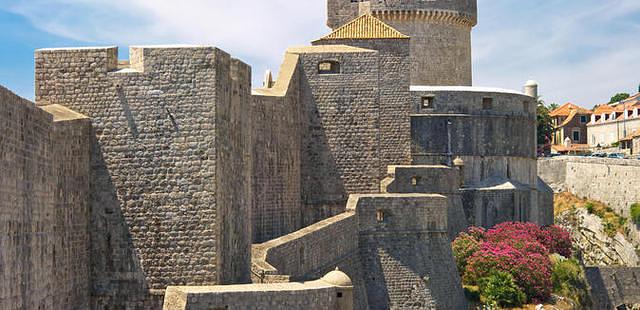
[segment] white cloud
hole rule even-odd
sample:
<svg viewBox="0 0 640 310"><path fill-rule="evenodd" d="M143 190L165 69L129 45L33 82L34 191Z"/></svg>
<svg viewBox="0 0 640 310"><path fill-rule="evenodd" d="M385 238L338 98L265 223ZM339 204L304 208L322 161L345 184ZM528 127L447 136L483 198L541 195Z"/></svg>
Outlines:
<svg viewBox="0 0 640 310"><path fill-rule="evenodd" d="M640 82L640 44L638 29L640 22L640 0L613 0L604 2L595 0L567 1L556 0L534 1L528 3L499 0L479 0L480 23L474 31L474 73L475 83L518 88L527 79L537 79L541 85L541 93L547 102L563 103L569 101L588 107L607 101L614 93L622 91L635 92Z"/></svg>
<svg viewBox="0 0 640 310"><path fill-rule="evenodd" d="M53 34L79 41L103 44L116 44L123 46L143 44L178 43L209 44L219 47L252 65L254 73L254 81L258 81L267 67L277 73L285 49L292 45L305 45L330 31L325 25L326 6L323 0L303 1L279 0L118 0L44 0L12 1L5 4L0 0L4 9L26 17L35 27Z"/></svg>
<svg viewBox="0 0 640 310"><path fill-rule="evenodd" d="M541 82L541 92L547 101L560 103L570 101L587 106L604 101L617 91L635 92L640 81L640 41L637 34L640 29L640 0L538 0L524 1L502 0L479 0L479 23L473 34L475 84L519 89L525 80L533 78ZM259 82L266 67L277 73L285 48L294 45L304 45L326 33L325 20L325 0L182 0L30 0L18 1L0 0L1 8L25 16L37 27L50 33L88 43L115 44L122 46L139 44L176 43L212 44L253 65L254 82Z"/></svg>

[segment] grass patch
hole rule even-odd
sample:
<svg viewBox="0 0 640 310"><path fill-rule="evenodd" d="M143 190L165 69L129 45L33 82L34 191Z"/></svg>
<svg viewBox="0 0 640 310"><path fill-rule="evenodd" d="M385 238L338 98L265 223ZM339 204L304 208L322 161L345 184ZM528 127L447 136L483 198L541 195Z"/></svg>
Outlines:
<svg viewBox="0 0 640 310"><path fill-rule="evenodd" d="M568 298L576 302L580 309L589 309L591 305L591 299L589 295L589 288L584 270L577 260L573 259L565 259L555 255L550 257L553 265L552 270L552 274L553 290L555 294Z"/></svg>
<svg viewBox="0 0 640 310"><path fill-rule="evenodd" d="M554 200L554 215L558 215L574 208L584 208L591 214L595 215L601 218L603 222L604 231L610 236L613 237L618 231L624 235L625 232L624 227L628 220L619 215L612 209L605 204L598 201L580 198L570 193L564 193L556 194Z"/></svg>
<svg viewBox="0 0 640 310"><path fill-rule="evenodd" d="M640 225L640 203L635 203L631 205L630 213L632 221L637 225Z"/></svg>

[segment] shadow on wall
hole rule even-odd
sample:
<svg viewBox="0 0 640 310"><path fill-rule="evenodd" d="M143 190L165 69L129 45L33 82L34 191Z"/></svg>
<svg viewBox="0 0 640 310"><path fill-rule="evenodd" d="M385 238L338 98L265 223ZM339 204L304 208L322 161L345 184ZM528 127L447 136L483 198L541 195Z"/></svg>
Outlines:
<svg viewBox="0 0 640 310"><path fill-rule="evenodd" d="M304 105L302 119L302 148L301 165L302 197L304 206L303 217L303 227L344 212L348 198L347 190L339 166L330 146L325 129L329 124L324 123L315 97L312 93L308 78L303 72L301 78L301 101ZM347 167L342 167L344 172ZM324 119L325 122L332 121ZM342 93L343 90L336 90Z"/></svg>
<svg viewBox="0 0 640 310"><path fill-rule="evenodd" d="M91 303L93 309L106 309L127 304L135 304L139 307L145 305L157 309L162 309L163 294L151 294L138 256L135 250L130 232L119 203L117 192L104 159L102 150L94 130L91 139L91 169L90 200L91 216L90 227L91 249ZM136 300L127 300L132 297Z"/></svg>
<svg viewBox="0 0 640 310"><path fill-rule="evenodd" d="M609 296L607 286L604 281L602 273L600 268L594 267L586 268L586 276L588 281L591 288L591 294L593 302L594 309L606 309L613 308L610 306L612 303Z"/></svg>

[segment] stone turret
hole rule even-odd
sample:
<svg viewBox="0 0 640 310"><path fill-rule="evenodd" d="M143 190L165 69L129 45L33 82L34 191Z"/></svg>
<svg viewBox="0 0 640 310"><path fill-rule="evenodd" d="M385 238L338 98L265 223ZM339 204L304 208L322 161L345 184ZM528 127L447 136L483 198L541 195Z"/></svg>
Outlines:
<svg viewBox="0 0 640 310"><path fill-rule="evenodd" d="M328 0L328 16L327 25L334 30L362 14L370 13L404 34L411 36L411 55L412 60L411 85L450 86L470 86L472 82L471 47L471 28L477 24L477 0L441 0L433 1L411 0L382 0L363 1L343 0Z"/></svg>

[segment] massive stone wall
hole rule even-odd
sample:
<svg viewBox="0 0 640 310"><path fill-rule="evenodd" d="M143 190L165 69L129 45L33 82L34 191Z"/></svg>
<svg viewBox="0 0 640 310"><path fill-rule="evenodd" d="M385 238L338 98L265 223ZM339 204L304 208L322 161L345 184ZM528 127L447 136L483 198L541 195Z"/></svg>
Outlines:
<svg viewBox="0 0 640 310"><path fill-rule="evenodd" d="M378 191L380 164L378 148L379 91L377 86L379 73L378 55L376 51L344 46L318 46L288 51L300 55L301 73L301 101L304 105L303 111L302 150L302 198L305 205L304 216L304 224L312 223L342 212L349 193L366 193ZM319 74L319 63L326 60L340 62L340 74Z"/></svg>
<svg viewBox="0 0 640 310"><path fill-rule="evenodd" d="M295 232L267 242L253 246L253 261L256 271L264 270L269 272L270 267L276 268L278 274L287 275L293 280L307 280L314 279L337 267L350 274L350 270L341 264L357 253L358 241L352 237L356 234L356 216L350 212L346 212L306 227Z"/></svg>
<svg viewBox="0 0 640 310"><path fill-rule="evenodd" d="M93 118L95 135L91 159L91 208L92 304L93 308L114 307L156 308L161 305L162 291L167 285L232 283L249 281L250 213L249 153L250 68L220 50L210 47L131 47L131 67L122 69L117 68L117 48L49 49L36 51L36 97L38 104L61 103Z"/></svg>
<svg viewBox="0 0 640 310"><path fill-rule="evenodd" d="M52 117L47 113L36 108L33 104L14 95L4 88L0 88L0 128L3 132L0 136L0 222L2 251L0 251L0 286L0 304L2 309L26 309L53 308L53 292L51 288L54 278L52 255L54 238L53 233L54 219L53 215L55 200L54 193L55 183L52 166L53 152L51 148L50 139Z"/></svg>
<svg viewBox="0 0 640 310"><path fill-rule="evenodd" d="M552 192L537 178L536 151L536 104L534 98L513 91L498 89L466 87L424 87L416 86L411 88L413 113L411 117L413 164L451 164L453 158L459 156L464 162L464 181L462 187L462 201L469 224L489 227L503 221L529 221L541 224L551 224L553 220Z"/></svg>
<svg viewBox="0 0 640 310"><path fill-rule="evenodd" d="M253 242L259 243L282 236L302 228L301 174L300 170L301 162L301 104L299 100L299 88L300 80L299 57L293 54L286 54L277 81L273 87L254 90L252 97L252 155L254 159L252 163L252 176L253 200L252 204Z"/></svg>
<svg viewBox="0 0 640 310"><path fill-rule="evenodd" d="M53 156L50 161L55 172L54 178L56 182L53 190L55 201L54 209L53 246L52 256L54 281L51 286L55 291L53 298L54 307L61 309L85 309L89 307L90 284L90 240L89 233L90 212L89 208L90 144L92 133L90 119L83 115L74 112L60 105L49 105L41 108L54 116L51 136Z"/></svg>
<svg viewBox="0 0 640 310"><path fill-rule="evenodd" d="M632 189L640 188L640 162L636 160L597 158L561 157L550 159L542 159L538 161L538 170L541 177L557 191L568 191L578 196L603 202L622 215L629 216L631 204L640 202L640 192Z"/></svg>
<svg viewBox="0 0 640 310"><path fill-rule="evenodd" d="M410 47L408 39L370 39L366 40L321 40L314 42L314 45L321 45L340 44L378 51L379 59L379 69L380 75L377 85L379 89L379 104L378 121L380 130L379 145L381 176L386 173L387 166L409 164L411 160L410 142L411 144L410 127L411 99L409 91L411 62L410 57Z"/></svg>
<svg viewBox="0 0 640 310"><path fill-rule="evenodd" d="M628 309L626 308L617 308L622 305L635 306L640 305L640 268L610 267L588 267L586 270L586 276L590 284L592 299L594 303L593 309Z"/></svg>
<svg viewBox="0 0 640 310"><path fill-rule="evenodd" d="M447 198L441 195L423 194L379 194L377 195L352 195L349 202L349 210L356 210L358 226L358 240L369 309L463 309L467 307L454 261L447 232Z"/></svg>
<svg viewBox="0 0 640 310"><path fill-rule="evenodd" d="M89 301L88 205L89 145L90 124L87 118L59 106L45 107L45 111L36 108L34 104L15 95L0 86L0 199L0 243L2 247L0 254L0 309L78 309L87 308Z"/></svg>
<svg viewBox="0 0 640 310"><path fill-rule="evenodd" d="M290 49L289 53L300 55L301 75L301 88L300 99L304 106L302 120L302 196L305 206L303 223L309 224L342 212L349 193L379 193L379 182L384 177L387 163L407 163L409 159L406 147L407 133L398 133L408 127L406 101L402 95L406 94L407 80L401 73L408 63L404 62L393 65L392 55L382 56L379 51L340 45L323 45L304 48ZM323 74L319 72L319 63L329 61L340 64L340 71L335 74ZM398 117L392 118L392 113L398 113ZM380 70L390 70L384 75Z"/></svg>

